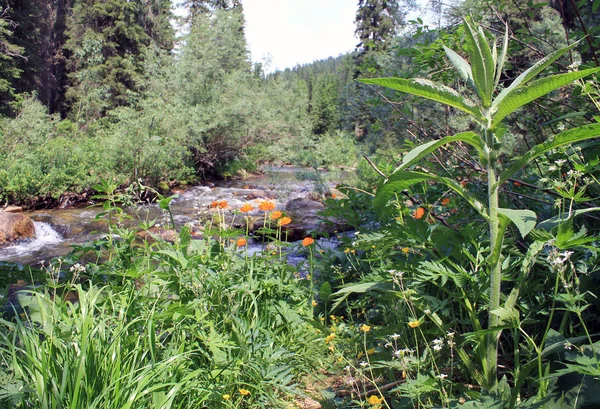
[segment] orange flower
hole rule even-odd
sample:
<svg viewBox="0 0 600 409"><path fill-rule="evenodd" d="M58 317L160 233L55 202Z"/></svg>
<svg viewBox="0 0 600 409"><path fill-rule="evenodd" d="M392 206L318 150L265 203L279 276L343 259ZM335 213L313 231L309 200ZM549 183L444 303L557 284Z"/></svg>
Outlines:
<svg viewBox="0 0 600 409"><path fill-rule="evenodd" d="M446 206L450 203L450 199L448 198L443 198L441 202L442 206Z"/></svg>
<svg viewBox="0 0 600 409"><path fill-rule="evenodd" d="M248 203L244 203L240 209L240 212L245 213L249 212L255 209L254 208L254 207Z"/></svg>
<svg viewBox="0 0 600 409"><path fill-rule="evenodd" d="M264 200L260 202L258 206L260 210L265 211L269 211L275 209L275 205L273 202Z"/></svg>
<svg viewBox="0 0 600 409"><path fill-rule="evenodd" d="M211 208L226 209L228 206L228 204L227 200L223 200L219 201L213 201L210 206Z"/></svg>
<svg viewBox="0 0 600 409"><path fill-rule="evenodd" d="M425 209L422 207L418 207L420 208L416 209L413 215L414 218L417 219L421 219L425 214Z"/></svg>
<svg viewBox="0 0 600 409"><path fill-rule="evenodd" d="M521 185L521 183L516 181L514 182L513 183L515 187L520 187Z"/></svg>
<svg viewBox="0 0 600 409"><path fill-rule="evenodd" d="M302 245L305 247L307 247L314 243L316 241L311 237L305 237L302 241Z"/></svg>
<svg viewBox="0 0 600 409"><path fill-rule="evenodd" d="M246 246L247 242L248 241L244 238L238 238L236 242L236 244L239 248L240 247Z"/></svg>
<svg viewBox="0 0 600 409"><path fill-rule="evenodd" d="M283 217L278 221L278 225L280 226L284 226L290 224L292 220L291 218L287 217Z"/></svg>
<svg viewBox="0 0 600 409"><path fill-rule="evenodd" d="M273 221L274 220L278 219L282 217L282 212L280 211L275 211L271 213L270 217Z"/></svg>

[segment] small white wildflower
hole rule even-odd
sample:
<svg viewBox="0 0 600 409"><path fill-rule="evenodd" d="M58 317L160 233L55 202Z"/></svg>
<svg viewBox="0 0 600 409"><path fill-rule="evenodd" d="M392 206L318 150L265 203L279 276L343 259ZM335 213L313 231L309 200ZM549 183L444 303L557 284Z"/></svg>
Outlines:
<svg viewBox="0 0 600 409"><path fill-rule="evenodd" d="M393 340L396 340L400 338L400 335L396 333L395 333L391 335L390 334L390 338Z"/></svg>
<svg viewBox="0 0 600 409"><path fill-rule="evenodd" d="M352 371L351 370L351 368L348 364L348 366L344 367L344 370L348 372Z"/></svg>
<svg viewBox="0 0 600 409"><path fill-rule="evenodd" d="M558 159L560 160L556 160L555 162L557 166L562 166L565 162L566 164L566 160L562 159Z"/></svg>
<svg viewBox="0 0 600 409"><path fill-rule="evenodd" d="M400 357L402 354L402 350L397 350L395 351L394 351L392 355L396 357Z"/></svg>
<svg viewBox="0 0 600 409"><path fill-rule="evenodd" d="M443 380L449 376L445 374L440 374L436 376L438 378L442 380Z"/></svg>
<svg viewBox="0 0 600 409"><path fill-rule="evenodd" d="M558 170L557 166L553 165L552 165L550 166L549 166L548 170L551 172Z"/></svg>
<svg viewBox="0 0 600 409"><path fill-rule="evenodd" d="M425 308L424 313L427 315L431 314L431 310L430 309L426 309Z"/></svg>
<svg viewBox="0 0 600 409"><path fill-rule="evenodd" d="M453 338L455 334L455 332L447 332L447 336L450 338Z"/></svg>
<svg viewBox="0 0 600 409"><path fill-rule="evenodd" d="M384 345L384 348L388 348L393 346L393 344L392 343L388 341L388 343L387 341Z"/></svg>
<svg viewBox="0 0 600 409"><path fill-rule="evenodd" d="M440 345L437 345L437 344L433 346L433 350L438 351L440 351L444 348Z"/></svg>
<svg viewBox="0 0 600 409"><path fill-rule="evenodd" d="M362 361L358 364L362 367L363 367L363 368L368 366L370 364L366 363L368 362Z"/></svg>

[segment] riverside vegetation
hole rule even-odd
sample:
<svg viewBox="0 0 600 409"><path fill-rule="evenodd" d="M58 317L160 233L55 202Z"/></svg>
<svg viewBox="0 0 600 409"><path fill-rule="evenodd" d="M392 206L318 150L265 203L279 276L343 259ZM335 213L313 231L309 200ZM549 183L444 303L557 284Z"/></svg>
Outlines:
<svg viewBox="0 0 600 409"><path fill-rule="evenodd" d="M129 228L122 206L132 200L112 177L94 188L103 198L110 234L36 270L8 269L7 273L37 283L10 295L0 332L1 404L7 407L36 408L238 408L303 407L307 394L326 408L582 408L598 406L600 368L599 277L597 241L598 153L600 91L595 77L600 68L562 69L582 42L555 49L517 73L508 28L496 29L502 40L469 20L417 46L421 51L412 61L444 67L448 60L455 70L439 70L426 79L364 75L362 83L389 88L449 106L413 101L425 117L412 118L402 104L375 105L371 122L364 122L366 140L380 130L381 144L373 147L371 165L359 164L360 185L341 187L344 197L327 197L325 215L342 219L356 230L350 235L341 235L338 249L320 249L317 233L295 244L285 243L285 227L291 220L267 201L231 209L226 202L213 202L218 214L202 240L193 239L187 226L180 229L174 243L137 234L152 227L154 220ZM271 242L260 255L248 255L248 229L235 229L223 222L228 211L241 218L256 205L264 214L263 236ZM399 149L389 134L401 117L414 124L419 134ZM306 262L294 267L286 264L284 254L290 245L306 255ZM366 74L383 71L374 54L362 54ZM302 162L317 165L324 150L302 150ZM570 99L589 102L589 110L574 111L558 103ZM417 143L436 129L427 114L445 124L428 143ZM170 199L158 195L159 205L171 222ZM378 91L384 100L404 98L404 94ZM285 142L294 147L297 141L281 142L270 151L277 158ZM335 150L341 155L353 155L356 147ZM529 109L532 105L544 122L541 126ZM325 139L345 138L343 133L332 132ZM468 120L453 110L468 113Z"/></svg>

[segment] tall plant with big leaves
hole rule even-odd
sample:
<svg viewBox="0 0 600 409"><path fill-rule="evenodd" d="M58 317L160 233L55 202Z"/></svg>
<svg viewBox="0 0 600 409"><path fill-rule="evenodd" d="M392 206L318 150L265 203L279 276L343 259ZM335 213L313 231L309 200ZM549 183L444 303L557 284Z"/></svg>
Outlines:
<svg viewBox="0 0 600 409"><path fill-rule="evenodd" d="M514 223L524 238L536 225L537 218L533 211L501 208L499 204L499 191L504 182L531 161L551 150L564 145L600 136L600 123L590 124L565 131L536 146L503 169L498 159L499 152L506 129L503 125L503 120L523 106L563 86L600 71L596 68L550 75L534 79L556 60L574 48L577 43L555 51L538 61L514 80L508 87L496 92L507 56L508 36L507 31L499 51L494 38L492 45L483 29L467 19L464 23L466 45L469 62L453 50L445 48L447 58L474 93L473 99L450 88L427 79L383 78L360 79L362 83L382 86L439 102L467 113L479 126L479 132L470 131L449 136L420 145L407 154L398 168L379 184L374 202L375 210L380 213L394 194L420 182L433 181L444 184L463 198L485 219L489 227L490 253L487 259L487 266L490 277L490 287L488 311L489 316L488 327L480 341L484 343L485 352L482 356L483 375L480 380L485 388L494 389L498 383L497 376L497 364L498 342L502 328L500 309L502 270L502 246L508 224ZM487 204L472 195L455 179L410 169L422 159L443 146L454 142L461 142L472 146L477 152L480 163L487 176Z"/></svg>

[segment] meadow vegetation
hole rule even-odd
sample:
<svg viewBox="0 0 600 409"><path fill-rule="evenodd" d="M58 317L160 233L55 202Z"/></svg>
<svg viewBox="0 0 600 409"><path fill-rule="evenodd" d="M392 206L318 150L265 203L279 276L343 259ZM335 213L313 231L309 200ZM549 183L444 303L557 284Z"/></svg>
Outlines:
<svg viewBox="0 0 600 409"><path fill-rule="evenodd" d="M304 408L309 397L325 408L557 408L591 408L600 406L600 281L597 208L600 123L599 69L593 62L596 40L572 42L567 19L539 1L516 13L509 2L467 1L448 11L449 26L431 29L416 20L409 35L390 38L386 45L367 44L353 55L266 76L230 48L245 49L238 35L240 14L218 10L214 16L199 15L176 65L159 53L143 60L155 75L134 105L114 107L99 117L95 102L80 100L82 114L60 119L31 95L15 100L15 116L2 118L1 130L0 200L11 203L33 201L69 192L94 194L103 201L108 234L36 269L2 264L0 273L31 283L8 292L5 313L0 322L0 406L22 408ZM214 219L201 238L193 237L188 226L178 228L173 242L166 241L153 230L155 219L132 226L124 209L136 200L124 187L148 185L168 221L175 228L167 194L156 189L161 182L197 180L210 174L237 175L262 162L274 164L295 163L317 171L349 164L356 170L357 184L337 186L342 195L327 195L323 216L343 220L351 231L338 235L338 247L321 247L319 230L293 244L285 240L290 217L266 200L233 208L224 200L212 203ZM225 223L227 212L242 220L257 206L263 217L263 252L249 253L249 220L237 229ZM285 254L292 249L305 257L298 266L288 265ZM600 0L578 5L599 10ZM451 20L466 13L478 17L465 20ZM592 15L580 18L584 30Z"/></svg>

